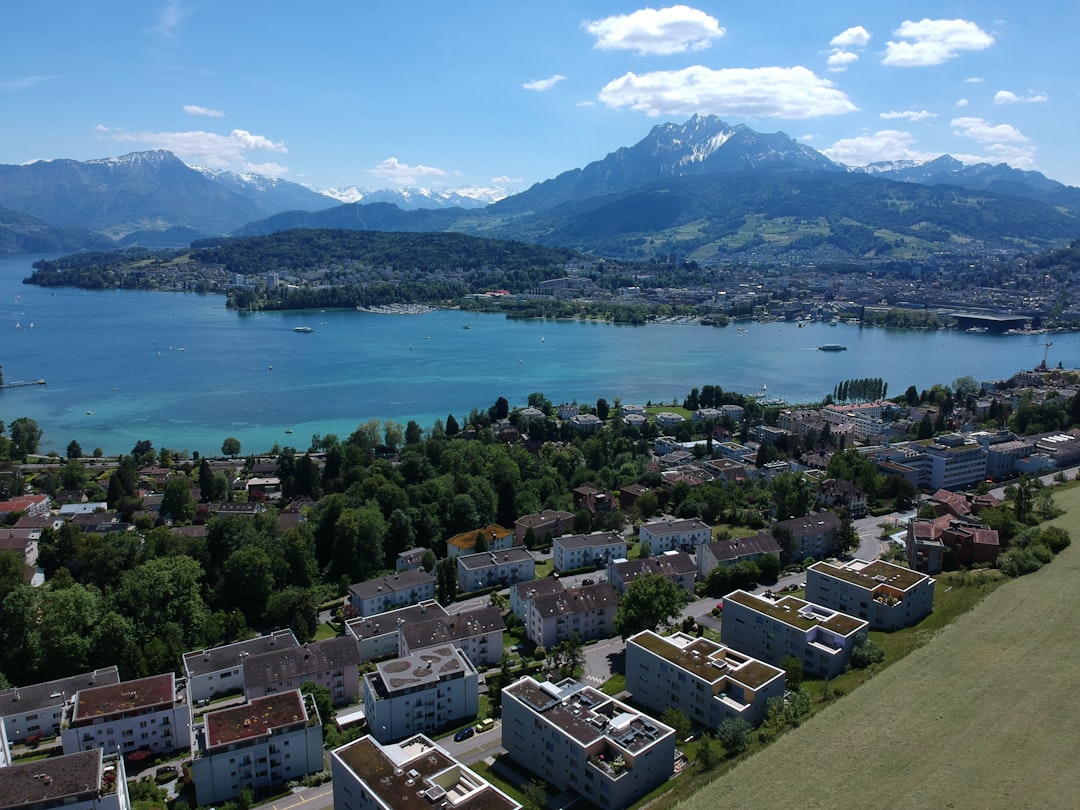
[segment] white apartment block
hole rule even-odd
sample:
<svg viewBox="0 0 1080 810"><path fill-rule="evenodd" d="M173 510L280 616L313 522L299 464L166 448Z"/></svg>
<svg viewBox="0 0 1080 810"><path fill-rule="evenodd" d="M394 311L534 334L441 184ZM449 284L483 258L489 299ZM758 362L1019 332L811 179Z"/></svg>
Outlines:
<svg viewBox="0 0 1080 810"><path fill-rule="evenodd" d="M111 666L75 676L37 684L0 690L0 725L3 725L7 740L12 744L24 742L29 737L36 735L46 738L59 734L67 703L81 689L120 683L117 667Z"/></svg>
<svg viewBox="0 0 1080 810"><path fill-rule="evenodd" d="M186 653L183 657L189 699L194 704L231 692L242 692L244 687L244 662L251 656L282 649L297 648L299 643L290 629L276 631L270 634L205 650Z"/></svg>
<svg viewBox="0 0 1080 810"><path fill-rule="evenodd" d="M589 534L566 535L554 539L552 548L554 571L561 572L588 567L605 567L611 560L625 558L627 553L626 539L618 533L597 531Z"/></svg>
<svg viewBox="0 0 1080 810"><path fill-rule="evenodd" d="M113 755L105 756L103 750L95 749L22 763L0 768L0 808L13 808L40 810L59 808L66 810L130 810L131 806L123 757Z"/></svg>
<svg viewBox="0 0 1080 810"><path fill-rule="evenodd" d="M425 735L417 735L396 744L383 744L369 735L331 751L330 756L333 790L333 807L337 810L434 810L438 808L457 810L521 810L521 805L456 759Z"/></svg>
<svg viewBox="0 0 1080 810"><path fill-rule="evenodd" d="M806 598L810 602L837 610L868 621L871 628L877 630L893 630L911 626L930 614L933 608L935 580L926 574L880 560L871 562L855 560L846 564L835 565L822 561L806 569Z"/></svg>
<svg viewBox="0 0 1080 810"><path fill-rule="evenodd" d="M929 459L930 469L930 479L929 484L931 489L954 489L963 488L985 480L988 451L974 439L957 434L950 434L938 437L922 446L922 450Z"/></svg>
<svg viewBox="0 0 1080 810"><path fill-rule="evenodd" d="M443 617L433 615L423 620L415 621L402 625L399 637L398 656L403 657L434 647L443 647L451 644L461 649L476 668L484 668L497 665L503 657L503 634L506 627L500 611L494 607L485 607L476 610Z"/></svg>
<svg viewBox="0 0 1080 810"><path fill-rule="evenodd" d="M444 618L450 614L435 600L428 600L418 604L392 610L370 616L351 619L346 622L346 634L356 641L360 663L399 655L400 635L400 628L408 623L425 621L432 618Z"/></svg>
<svg viewBox="0 0 1080 810"><path fill-rule="evenodd" d="M478 672L461 650L451 645L426 649L406 657L378 663L375 672L364 674L363 691L366 716L371 735L381 742L386 743L420 733L433 731L476 715L478 710Z"/></svg>
<svg viewBox="0 0 1080 810"><path fill-rule="evenodd" d="M620 559L611 561L607 570L608 581L620 594L625 593L635 579L643 575L659 574L667 578L693 596L698 569L693 557L689 554L679 551L667 551L657 556L643 557L633 560Z"/></svg>
<svg viewBox="0 0 1080 810"><path fill-rule="evenodd" d="M313 700L293 690L253 700L244 704L206 713L193 729L191 773L198 805L207 806L237 798L244 789L252 790L256 797L270 795L287 782L323 770L322 726Z"/></svg>
<svg viewBox="0 0 1080 810"><path fill-rule="evenodd" d="M509 590L509 602L511 612L525 623L528 623L528 599L539 595L564 592L565 588L559 579L550 576L512 586Z"/></svg>
<svg viewBox="0 0 1080 810"><path fill-rule="evenodd" d="M680 631L665 637L647 630L628 639L626 649L626 687L633 694L635 702L659 714L671 707L677 708L693 723L715 730L725 719L740 718L756 727L765 717L767 700L784 697L786 674L783 670L705 638L697 638Z"/></svg>
<svg viewBox="0 0 1080 810"><path fill-rule="evenodd" d="M674 428L686 421L684 417L679 414L672 412L666 412L662 411L656 414L655 419L656 424L662 429L669 429Z"/></svg>
<svg viewBox="0 0 1080 810"><path fill-rule="evenodd" d="M723 597L722 643L739 651L777 666L789 653L800 660L807 676L831 678L842 672L858 639L867 634L868 621L789 596L774 600L737 590Z"/></svg>
<svg viewBox="0 0 1080 810"><path fill-rule="evenodd" d="M642 525L639 530L639 540L648 543L652 555L671 550L692 552L702 545L711 541L711 530L708 525L697 519L678 520L670 516Z"/></svg>
<svg viewBox="0 0 1080 810"><path fill-rule="evenodd" d="M355 701L359 694L359 656L356 644L347 635L291 648L275 650L246 658L243 675L244 697L249 701L269 694L297 689L305 682L314 682L326 686L334 703L340 705Z"/></svg>
<svg viewBox="0 0 1080 810"><path fill-rule="evenodd" d="M528 636L535 644L550 647L569 639L576 633L582 641L612 636L614 632L614 618L618 604L618 596L614 588L607 582L600 582L595 584L542 594L526 596L526 628Z"/></svg>
<svg viewBox="0 0 1080 810"><path fill-rule="evenodd" d="M672 728L590 687L569 679L559 683L539 682L527 676L504 688L502 702L503 717L502 744L513 760L556 789L573 791L594 805L603 808L626 808L667 780L673 771L676 734Z"/></svg>
<svg viewBox="0 0 1080 810"><path fill-rule="evenodd" d="M183 681L177 682L173 674L169 673L108 685L81 689L69 704L60 736L65 754L95 749L127 755L141 747L156 753L166 753L190 747L190 710Z"/></svg>
<svg viewBox="0 0 1080 810"><path fill-rule="evenodd" d="M459 594L496 586L505 587L521 582L532 580L535 575L535 561L531 553L523 547L513 547L505 550L480 552L480 553L456 556Z"/></svg>
<svg viewBox="0 0 1080 810"><path fill-rule="evenodd" d="M370 616L396 608L435 599L435 577L422 570L410 570L351 585L349 589L349 603L359 616Z"/></svg>

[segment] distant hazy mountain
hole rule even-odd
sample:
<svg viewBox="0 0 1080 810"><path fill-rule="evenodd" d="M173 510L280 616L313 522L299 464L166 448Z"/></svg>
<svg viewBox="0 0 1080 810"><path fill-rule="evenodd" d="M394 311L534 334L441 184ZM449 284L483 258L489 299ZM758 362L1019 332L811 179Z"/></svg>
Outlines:
<svg viewBox="0 0 1080 810"><path fill-rule="evenodd" d="M419 188L383 189L360 189L354 185L344 189L326 189L321 193L342 203L391 203L403 210L415 210L423 208L480 208L507 197L510 192L499 188L465 188L443 191Z"/></svg>
<svg viewBox="0 0 1080 810"><path fill-rule="evenodd" d="M0 208L0 253L48 253L71 252L86 250L107 250L117 247L116 243L101 234L83 229L71 227L58 228L23 212Z"/></svg>
<svg viewBox="0 0 1080 810"><path fill-rule="evenodd" d="M337 204L337 200L330 195L313 191L305 186L286 180L251 173L241 174L229 171L194 167L194 169L218 184L247 198L269 211L300 210L314 211L331 207Z"/></svg>

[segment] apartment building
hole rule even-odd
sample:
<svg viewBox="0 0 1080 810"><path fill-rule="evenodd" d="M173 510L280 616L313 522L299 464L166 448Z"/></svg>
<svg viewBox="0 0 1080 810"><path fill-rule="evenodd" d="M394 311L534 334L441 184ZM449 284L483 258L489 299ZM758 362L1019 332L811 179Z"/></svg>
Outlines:
<svg viewBox="0 0 1080 810"><path fill-rule="evenodd" d="M256 797L270 795L287 782L323 770L322 726L314 700L295 689L252 700L244 704L206 713L193 729L191 776L199 805L207 806L237 798L243 790L251 790Z"/></svg>
<svg viewBox="0 0 1080 810"><path fill-rule="evenodd" d="M698 638L680 631L665 637L647 630L628 639L626 647L626 688L633 694L635 702L659 714L671 707L679 709L693 723L715 730L725 719L742 718L754 727L764 719L769 698L783 699L786 675L783 670L705 638Z"/></svg>
<svg viewBox="0 0 1080 810"><path fill-rule="evenodd" d="M515 544L524 545L526 533L531 529L536 543L545 543L547 539L557 537L573 528L574 517L572 513L562 510L544 510L539 513L524 516L515 521L514 528Z"/></svg>
<svg viewBox="0 0 1080 810"><path fill-rule="evenodd" d="M782 555L783 549L771 534L762 533L754 536L727 539L701 545L697 552L697 565L698 575L703 579L707 578L713 569L719 565L730 566L743 561L755 562L766 554Z"/></svg>
<svg viewBox="0 0 1080 810"><path fill-rule="evenodd" d="M577 534L558 537L553 541L552 552L554 571L561 572L590 567L599 567L607 565L611 560L625 558L627 554L627 546L625 538L617 532L607 531L598 531L588 534Z"/></svg>
<svg viewBox="0 0 1080 810"><path fill-rule="evenodd" d="M0 808L25 808L35 810L50 810L57 807L66 810L130 810L131 806L123 757L114 754L106 756L100 748L11 765L0 769Z"/></svg>
<svg viewBox="0 0 1080 810"><path fill-rule="evenodd" d="M116 684L120 682L117 666L112 666L86 673L46 682L0 690L0 720L9 743L13 744L25 742L29 737L52 737L59 734L67 703L80 689Z"/></svg>
<svg viewBox="0 0 1080 810"><path fill-rule="evenodd" d="M283 649L295 649L299 643L289 628L266 635L205 650L184 653L183 662L186 676L189 699L195 704L229 692L242 692L244 687L244 663L251 656Z"/></svg>
<svg viewBox="0 0 1080 810"><path fill-rule="evenodd" d="M453 645L426 649L422 652L377 664L375 672L364 674L363 692L367 720L371 735L384 744L420 733L433 731L476 715L478 710L478 673L463 652Z"/></svg>
<svg viewBox="0 0 1080 810"><path fill-rule="evenodd" d="M986 479L988 449L973 438L959 434L947 434L920 444L930 463L930 473L929 488L934 489L955 489L967 487Z"/></svg>
<svg viewBox="0 0 1080 810"><path fill-rule="evenodd" d="M678 520L670 516L642 525L639 530L639 541L647 543L651 554L655 555L669 550L693 552L700 546L711 541L711 530L708 525L697 519Z"/></svg>
<svg viewBox="0 0 1080 810"><path fill-rule="evenodd" d="M334 703L340 705L355 701L359 694L359 656L356 643L350 637L337 637L296 647L271 651L246 658L243 675L244 697L249 701L269 694L297 689L305 682L315 682L327 688Z"/></svg>
<svg viewBox="0 0 1080 810"><path fill-rule="evenodd" d="M784 657L790 654L802 661L805 674L831 679L842 672L858 639L865 636L869 625L868 621L790 596L774 600L737 590L723 597L722 643L739 651L778 666Z"/></svg>
<svg viewBox="0 0 1080 810"><path fill-rule="evenodd" d="M618 603L618 595L610 583L600 582L592 585L572 588L545 594L529 595L526 600L527 621L526 626L528 636L535 644L550 647L571 638L575 632L582 641L612 636L614 632L614 618Z"/></svg>
<svg viewBox="0 0 1080 810"><path fill-rule="evenodd" d="M395 608L435 599L435 577L419 568L405 571L350 585L348 598L349 603L359 616L371 616Z"/></svg>
<svg viewBox="0 0 1080 810"><path fill-rule="evenodd" d="M345 623L346 635L355 639L360 663L399 655L400 628L410 623L422 622L432 618L444 618L450 615L436 600L428 600L418 604L392 610L370 616L351 619Z"/></svg>
<svg viewBox="0 0 1080 810"><path fill-rule="evenodd" d="M521 810L521 805L456 759L426 736L417 735L396 744L384 744L369 735L331 751L330 756L333 790L333 807L337 810L428 810L451 807L455 810Z"/></svg>
<svg viewBox="0 0 1080 810"><path fill-rule="evenodd" d="M841 526L841 520L832 512L825 511L776 522L773 533L775 537L778 533L777 529L790 533L791 543L785 553L784 559L800 561L807 557L822 558L827 556L835 550L837 533Z"/></svg>
<svg viewBox="0 0 1080 810"><path fill-rule="evenodd" d="M806 575L806 597L809 602L831 608L868 621L871 629L888 631L910 626L920 621L932 611L935 581L926 574L879 560L871 562L856 560L838 565L822 561L808 567Z"/></svg>
<svg viewBox="0 0 1080 810"><path fill-rule="evenodd" d="M441 647L451 644L461 649L476 668L485 668L497 665L503 656L503 636L506 626L499 609L491 606L450 616L432 616L402 625L399 636L400 641L397 653L401 658L434 647Z"/></svg>
<svg viewBox="0 0 1080 810"><path fill-rule="evenodd" d="M674 769L675 733L672 728L592 688L569 678L559 683L539 682L527 675L505 688L502 693L503 727L502 744L513 760L557 790L574 792L594 805L604 808L626 808L667 780Z"/></svg>
<svg viewBox="0 0 1080 810"><path fill-rule="evenodd" d="M60 735L64 752L71 753L98 748L108 752L118 751L125 755L141 748L156 753L165 753L188 748L190 744L190 710L183 680L178 683L172 672L109 685L80 689L68 705Z"/></svg>
<svg viewBox="0 0 1080 810"><path fill-rule="evenodd" d="M509 602L511 612L526 624L528 620L528 600L532 597L540 595L565 592L565 588L559 579L552 577L546 577L539 579L514 585L509 590Z"/></svg>
<svg viewBox="0 0 1080 810"><path fill-rule="evenodd" d="M640 558L633 560L614 560L609 564L607 573L609 582L620 594L625 593L634 579L647 574L658 574L664 576L693 596L698 569L692 555L679 551L667 551L657 556Z"/></svg>
<svg viewBox="0 0 1080 810"><path fill-rule="evenodd" d="M491 587L506 587L518 583L532 580L535 575L535 561L531 553L523 547L515 547L504 550L483 552L457 556L458 593L466 593Z"/></svg>

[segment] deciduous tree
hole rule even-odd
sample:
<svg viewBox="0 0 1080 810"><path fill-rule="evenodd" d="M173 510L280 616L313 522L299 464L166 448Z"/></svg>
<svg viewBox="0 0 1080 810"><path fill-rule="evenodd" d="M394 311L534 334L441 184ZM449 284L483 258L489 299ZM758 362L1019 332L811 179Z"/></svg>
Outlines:
<svg viewBox="0 0 1080 810"><path fill-rule="evenodd" d="M679 614L686 600L686 592L672 581L660 574L644 574L634 579L620 601L614 620L615 630L625 639L643 630L655 630L662 625L666 625Z"/></svg>

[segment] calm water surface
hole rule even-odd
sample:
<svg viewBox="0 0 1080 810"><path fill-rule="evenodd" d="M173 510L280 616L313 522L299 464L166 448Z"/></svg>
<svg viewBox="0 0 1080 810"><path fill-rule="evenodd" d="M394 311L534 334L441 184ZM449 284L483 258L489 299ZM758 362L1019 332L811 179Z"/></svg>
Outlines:
<svg viewBox="0 0 1080 810"><path fill-rule="evenodd" d="M425 427L453 412L460 422L472 408L486 408L502 395L514 405L524 404L530 392L541 391L554 401L594 402L598 397L633 402L681 400L692 387L713 384L745 394L763 391L791 402L819 400L844 378L883 377L894 395L912 384L924 388L969 374L979 379L1001 378L1039 363L1048 340L1050 365L1080 366L1080 334L1017 337L877 329L845 325L747 324L745 329L676 325L621 326L578 322L509 321L500 316L441 311L419 316L393 316L344 311L241 314L227 311L222 296L39 288L21 284L36 256L0 259L0 360L6 381L46 378L48 385L0 391L0 421L30 415L44 430L42 449L62 452L73 438L88 452L96 446L111 454L130 451L137 440L149 439L156 445L216 454L227 435L239 438L245 453L268 450L275 442L306 449L313 433L348 435L366 419L416 420ZM843 343L847 352L820 352L817 345ZM294 333L295 326L311 326L311 334Z"/></svg>

